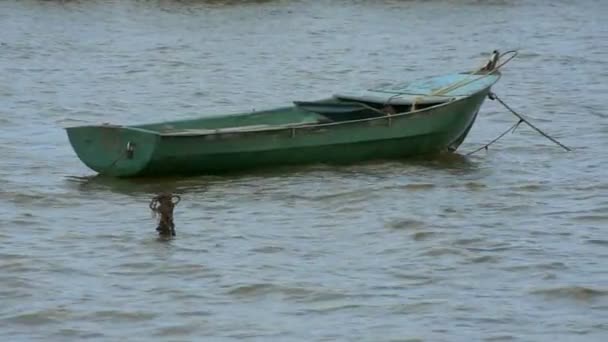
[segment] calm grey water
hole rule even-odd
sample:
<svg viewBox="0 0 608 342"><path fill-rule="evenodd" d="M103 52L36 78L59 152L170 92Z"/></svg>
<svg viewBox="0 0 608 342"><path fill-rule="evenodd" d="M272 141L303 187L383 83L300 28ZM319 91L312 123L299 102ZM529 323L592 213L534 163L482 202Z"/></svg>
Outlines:
<svg viewBox="0 0 608 342"><path fill-rule="evenodd" d="M465 0L461 1L340 1L134 1L64 1L0 0L0 339L4 341L50 340L151 341L180 340L338 341L604 341L608 340L608 153L608 23L608 1ZM492 101L485 102L478 122L456 156L427 161L375 163L340 168L318 165L234 176L131 181L100 179L73 154L62 126L86 123L140 123L268 107L317 98L329 93L479 67L492 49L515 49L521 54L507 66L494 92L575 151L566 153L524 125L484 152L468 157L464 154L487 142L517 120ZM157 240L147 201L158 191L174 191L183 197L176 210L177 238L168 242Z"/></svg>

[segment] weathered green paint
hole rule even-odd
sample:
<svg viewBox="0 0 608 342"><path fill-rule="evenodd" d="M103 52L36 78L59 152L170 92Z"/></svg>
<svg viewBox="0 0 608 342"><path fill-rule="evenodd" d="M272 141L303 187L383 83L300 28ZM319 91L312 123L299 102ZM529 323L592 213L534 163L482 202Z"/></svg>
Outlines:
<svg viewBox="0 0 608 342"><path fill-rule="evenodd" d="M444 94L453 97L448 101L426 108L383 117L370 111L368 118L360 119L361 112L354 110L352 116L357 120L332 121L320 114L311 112L297 106L280 108L272 110L135 126L118 126L108 125L67 127L70 142L78 156L86 165L97 172L119 177L206 174L282 165L314 163L351 163L368 160L402 158L456 150L469 131L490 88L500 77L496 74L458 89L458 93ZM430 93L446 83L437 78L422 84L430 85L428 90L416 89ZM132 156L128 157L127 146L129 142L133 148ZM381 90L391 96L391 91L402 91L404 87L396 90ZM453 82L453 75L446 78Z"/></svg>

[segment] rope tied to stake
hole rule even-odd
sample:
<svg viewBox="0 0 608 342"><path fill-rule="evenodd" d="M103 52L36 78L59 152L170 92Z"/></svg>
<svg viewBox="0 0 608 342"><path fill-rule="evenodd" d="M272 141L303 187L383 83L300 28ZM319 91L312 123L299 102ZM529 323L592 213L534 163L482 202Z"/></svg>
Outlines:
<svg viewBox="0 0 608 342"><path fill-rule="evenodd" d="M176 236L175 227L173 217L173 212L175 207L181 200L180 196L169 193L161 193L153 198L150 203L149 206L153 213L154 217L160 216L158 221L157 232L162 236Z"/></svg>

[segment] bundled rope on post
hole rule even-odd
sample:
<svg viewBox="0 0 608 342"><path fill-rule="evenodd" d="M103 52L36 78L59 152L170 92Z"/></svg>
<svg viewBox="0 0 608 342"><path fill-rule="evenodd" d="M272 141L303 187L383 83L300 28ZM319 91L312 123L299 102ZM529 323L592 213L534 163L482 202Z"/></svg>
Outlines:
<svg viewBox="0 0 608 342"><path fill-rule="evenodd" d="M149 206L155 216L159 215L160 216L158 224L157 231L161 236L176 236L175 227L173 217L173 212L175 207L181 200L180 196L169 193L161 193L153 198L150 203Z"/></svg>

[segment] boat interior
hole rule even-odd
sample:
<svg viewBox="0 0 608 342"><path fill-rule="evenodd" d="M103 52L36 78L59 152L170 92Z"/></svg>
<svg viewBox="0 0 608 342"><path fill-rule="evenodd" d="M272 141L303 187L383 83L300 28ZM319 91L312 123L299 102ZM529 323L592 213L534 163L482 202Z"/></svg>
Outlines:
<svg viewBox="0 0 608 342"><path fill-rule="evenodd" d="M449 101L448 97L431 101L427 100L417 102L410 99L402 99L390 101L354 96L346 96L334 95L333 97L316 101L295 101L293 106L283 107L262 111L225 115L211 116L195 119L174 121L134 126L132 127L155 131L164 135L181 135L223 133L266 129L278 127L331 123L365 119L403 113L426 108Z"/></svg>
<svg viewBox="0 0 608 342"><path fill-rule="evenodd" d="M293 105L268 110L235 114L203 117L202 118L143 125L134 127L155 131L163 135L183 135L208 134L230 132L238 132L319 124L351 121L411 112L449 102L465 97L490 86L496 81L499 75L480 75L468 73L455 73L419 80L414 82L397 84L388 86L349 93L335 94L331 97L315 101L294 101Z"/></svg>

